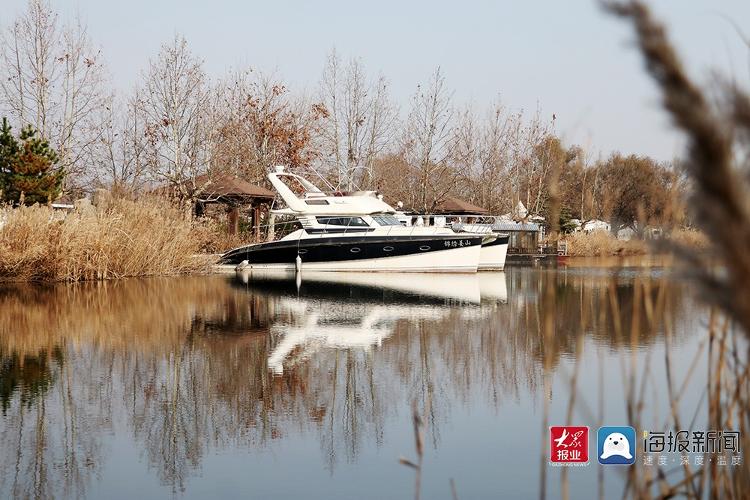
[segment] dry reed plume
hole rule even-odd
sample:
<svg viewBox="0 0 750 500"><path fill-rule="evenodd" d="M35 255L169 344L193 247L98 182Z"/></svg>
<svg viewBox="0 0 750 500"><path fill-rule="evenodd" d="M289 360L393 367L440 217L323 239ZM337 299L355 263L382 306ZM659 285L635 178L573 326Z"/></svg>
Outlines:
<svg viewBox="0 0 750 500"><path fill-rule="evenodd" d="M165 204L154 201L142 201L114 200L101 210L90 208L70 213L64 217L45 206L37 206L2 209L0 232L0 280L13 281L74 281L108 279L136 276L173 275L199 271L206 268L207 260L194 257L199 249L199 242L191 233L194 224L183 213Z"/></svg>

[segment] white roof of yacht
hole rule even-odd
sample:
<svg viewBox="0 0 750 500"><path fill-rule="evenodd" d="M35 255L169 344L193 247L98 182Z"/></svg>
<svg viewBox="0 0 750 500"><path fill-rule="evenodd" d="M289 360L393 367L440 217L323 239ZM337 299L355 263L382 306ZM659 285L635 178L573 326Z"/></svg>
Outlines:
<svg viewBox="0 0 750 500"><path fill-rule="evenodd" d="M296 174L285 171L283 167L278 167L268 174L268 179L284 201L288 208L283 211L274 211L278 213L292 213L296 215L367 215L377 213L394 213L395 209L371 192L355 193L325 193L306 179ZM296 180L306 192L304 197L298 196L281 178Z"/></svg>

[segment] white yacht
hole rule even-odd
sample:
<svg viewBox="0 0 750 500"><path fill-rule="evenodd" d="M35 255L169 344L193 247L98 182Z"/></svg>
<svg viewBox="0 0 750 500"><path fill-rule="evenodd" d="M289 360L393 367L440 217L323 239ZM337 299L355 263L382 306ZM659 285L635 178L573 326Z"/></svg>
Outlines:
<svg viewBox="0 0 750 500"><path fill-rule="evenodd" d="M415 220L419 220L424 225L425 220L432 221L435 226L450 227L454 232L479 234L485 236L480 253L480 259L478 267L478 271L504 271L510 237L510 235L497 230L494 223L495 217L484 214L448 214L444 213L427 215L421 214L410 215L397 211L396 216L403 224L410 226L415 224ZM473 222L464 222L469 220ZM455 222L447 222L451 220Z"/></svg>
<svg viewBox="0 0 750 500"><path fill-rule="evenodd" d="M457 232L478 234L495 236L494 240L488 239L486 243L483 243L480 256L479 270L504 270L510 236L506 233L500 233L495 230L492 224L474 222L476 223L459 223L452 226ZM480 216L476 217L480 219L484 217Z"/></svg>
<svg viewBox="0 0 750 500"><path fill-rule="evenodd" d="M301 224L300 228L275 241L248 245L231 250L222 256L220 264L237 266L249 269L280 269L322 271L470 272L478 271L482 246L497 241L497 236L456 232L449 228L429 227L404 227L395 216L396 211L372 191L349 193L325 193L303 177L286 171L280 165L268 174L268 179L286 204L286 208L273 211L277 215L293 216ZM301 193L295 195L294 187Z"/></svg>

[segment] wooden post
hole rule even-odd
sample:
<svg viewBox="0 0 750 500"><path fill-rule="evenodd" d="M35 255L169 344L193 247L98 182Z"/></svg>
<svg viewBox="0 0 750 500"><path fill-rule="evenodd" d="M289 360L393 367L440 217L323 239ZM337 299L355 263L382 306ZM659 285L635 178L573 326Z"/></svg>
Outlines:
<svg viewBox="0 0 750 500"><path fill-rule="evenodd" d="M233 235L238 233L239 227L239 205L233 204L230 209L228 216L228 232Z"/></svg>
<svg viewBox="0 0 750 500"><path fill-rule="evenodd" d="M253 214L254 234L254 238L256 242L260 241L260 205L256 203L253 207Z"/></svg>

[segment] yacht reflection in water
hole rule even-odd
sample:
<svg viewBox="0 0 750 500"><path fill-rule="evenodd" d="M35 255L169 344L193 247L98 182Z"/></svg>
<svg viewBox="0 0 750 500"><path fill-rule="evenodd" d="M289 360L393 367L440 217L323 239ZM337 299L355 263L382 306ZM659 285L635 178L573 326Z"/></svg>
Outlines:
<svg viewBox="0 0 750 500"><path fill-rule="evenodd" d="M268 368L275 374L282 375L285 366L292 367L308 359L321 349L358 349L367 351L373 346L378 346L395 331L397 321L443 321L455 306L466 306L461 309L463 315L476 316L493 310L490 306L507 302L507 289L504 272L457 275L443 275L368 273L295 273L253 270L238 273L238 279L251 293L260 292L277 299L277 321L270 326L270 334L274 346L268 357Z"/></svg>

